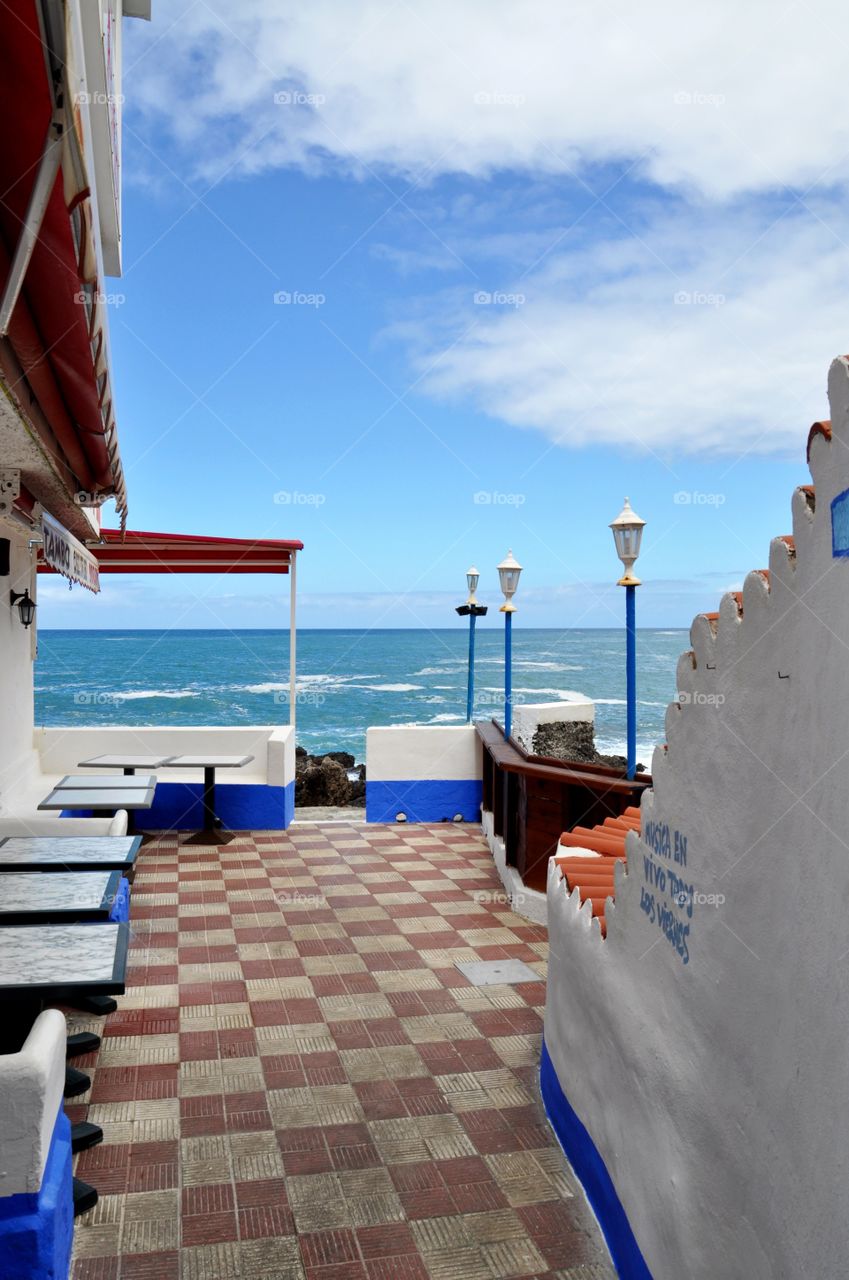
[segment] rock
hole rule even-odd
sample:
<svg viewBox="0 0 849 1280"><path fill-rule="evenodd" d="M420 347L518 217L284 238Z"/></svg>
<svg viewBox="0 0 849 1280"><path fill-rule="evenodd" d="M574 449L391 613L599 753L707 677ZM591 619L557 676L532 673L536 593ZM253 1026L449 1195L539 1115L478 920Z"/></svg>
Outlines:
<svg viewBox="0 0 849 1280"><path fill-rule="evenodd" d="M296 807L363 807L365 803L365 765L356 765L354 756L346 752L331 752L321 755L311 755L302 747L296 747Z"/></svg>
<svg viewBox="0 0 849 1280"><path fill-rule="evenodd" d="M533 737L532 748L533 754L552 758L579 762L594 763L599 761L594 742L594 729L592 723L581 721L559 721L539 725Z"/></svg>
<svg viewBox="0 0 849 1280"><path fill-rule="evenodd" d="M324 758L332 760L339 764L346 769L353 769L355 766L355 757L349 753L342 751L327 752Z"/></svg>
<svg viewBox="0 0 849 1280"><path fill-rule="evenodd" d="M539 725L534 735L532 746L532 754L570 762L600 764L625 772L628 766L624 756L600 754L595 748L593 724L588 722L559 721ZM637 772L645 772L643 764L637 764Z"/></svg>
<svg viewBox="0 0 849 1280"><path fill-rule="evenodd" d="M339 763L326 757L319 760L307 757L302 766L296 769L296 806L310 807L319 806L345 806L349 803L350 793L350 785L346 771Z"/></svg>

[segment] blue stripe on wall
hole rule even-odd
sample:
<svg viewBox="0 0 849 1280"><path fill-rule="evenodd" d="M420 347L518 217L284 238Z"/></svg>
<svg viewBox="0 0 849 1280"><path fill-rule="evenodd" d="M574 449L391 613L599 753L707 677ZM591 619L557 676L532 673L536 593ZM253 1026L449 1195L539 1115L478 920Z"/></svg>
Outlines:
<svg viewBox="0 0 849 1280"><path fill-rule="evenodd" d="M215 808L224 828L230 830L285 830L293 820L295 801L295 780L282 787L259 784L215 784ZM148 810L138 812L137 821L141 829L162 830L201 830L204 819L202 802L203 786L201 782L170 782L158 781L153 806ZM93 811L63 810L60 817L93 816Z"/></svg>
<svg viewBox="0 0 849 1280"><path fill-rule="evenodd" d="M540 1069L540 1088L547 1116L569 1162L580 1181L599 1222L618 1274L624 1280L653 1280L644 1260L610 1175L589 1133L571 1106L562 1088L547 1048L543 1042Z"/></svg>
<svg viewBox="0 0 849 1280"><path fill-rule="evenodd" d="M64 1280L68 1275L73 1234L72 1162L70 1122L60 1106L43 1175L41 1189L36 1193L20 1193L0 1198L0 1278L11 1280Z"/></svg>
<svg viewBox="0 0 849 1280"><path fill-rule="evenodd" d="M374 823L394 822L399 813L404 813L408 822L427 822L450 821L459 813L466 822L479 822L482 797L482 782L478 780L366 780L366 821Z"/></svg>

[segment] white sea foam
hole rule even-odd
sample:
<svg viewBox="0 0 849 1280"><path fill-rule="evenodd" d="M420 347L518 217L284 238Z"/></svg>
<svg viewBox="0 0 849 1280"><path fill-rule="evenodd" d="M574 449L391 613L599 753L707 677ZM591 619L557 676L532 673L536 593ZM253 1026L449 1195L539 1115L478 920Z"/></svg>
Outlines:
<svg viewBox="0 0 849 1280"><path fill-rule="evenodd" d="M202 696L199 690L134 690L132 691L117 691L109 695L112 699L126 701L144 699L172 699L195 698Z"/></svg>
<svg viewBox="0 0 849 1280"><path fill-rule="evenodd" d="M388 683L387 684L367 685L363 687L376 692L398 692L400 693L421 690L424 686L414 684L398 683L394 684Z"/></svg>

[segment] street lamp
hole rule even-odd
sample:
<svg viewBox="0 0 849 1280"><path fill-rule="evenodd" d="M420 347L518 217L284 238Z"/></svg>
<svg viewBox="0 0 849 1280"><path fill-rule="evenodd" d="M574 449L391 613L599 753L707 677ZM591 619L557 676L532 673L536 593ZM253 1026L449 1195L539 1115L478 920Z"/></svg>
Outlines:
<svg viewBox="0 0 849 1280"><path fill-rule="evenodd" d="M471 723L473 715L474 695L474 660L475 638L475 622L477 616L485 616L487 612L487 606L480 605L475 598L475 593L479 579L479 573L473 565L467 572L466 576L469 594L468 598L465 604L456 608L457 615L469 617L469 642L467 696L467 723Z"/></svg>
<svg viewBox="0 0 849 1280"><path fill-rule="evenodd" d="M515 559L511 550L498 566L500 588L505 597L505 602L499 610L505 614L505 697L504 734L505 740L510 739L512 728L512 615L516 608L511 599L516 591L522 568Z"/></svg>
<svg viewBox="0 0 849 1280"><path fill-rule="evenodd" d="M626 664L627 686L627 778L633 780L636 770L636 648L635 595L636 589L641 583L632 571L639 554L643 529L646 523L632 509L626 496L623 510L611 524L617 553L624 567L624 572L617 584L626 588Z"/></svg>

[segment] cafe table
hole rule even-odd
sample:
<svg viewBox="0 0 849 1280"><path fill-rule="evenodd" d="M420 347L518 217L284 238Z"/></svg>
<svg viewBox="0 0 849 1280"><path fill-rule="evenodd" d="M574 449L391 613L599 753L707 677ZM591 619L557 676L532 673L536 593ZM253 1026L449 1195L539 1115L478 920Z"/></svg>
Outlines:
<svg viewBox="0 0 849 1280"><path fill-rule="evenodd" d="M122 769L125 776L134 776L136 769L149 770L154 770L164 764L168 757L160 755L148 754L103 754L78 762L78 768Z"/></svg>
<svg viewBox="0 0 849 1280"><path fill-rule="evenodd" d="M237 769L242 768L254 759L254 755L199 754L195 753L169 757L164 763L164 767L184 769L202 769L204 774L203 793L203 824L202 833L192 838L193 843L227 843L233 836L215 829L221 825L215 814L215 771L220 768Z"/></svg>
<svg viewBox="0 0 849 1280"><path fill-rule="evenodd" d="M12 836L0 838L0 874L33 871L57 873L68 871L122 871L130 880L134 873L137 854L142 842L141 836Z"/></svg>
<svg viewBox="0 0 849 1280"><path fill-rule="evenodd" d="M120 893L121 871L63 872L47 875L37 872L20 872L0 874L0 927L31 924L107 923Z"/></svg>

